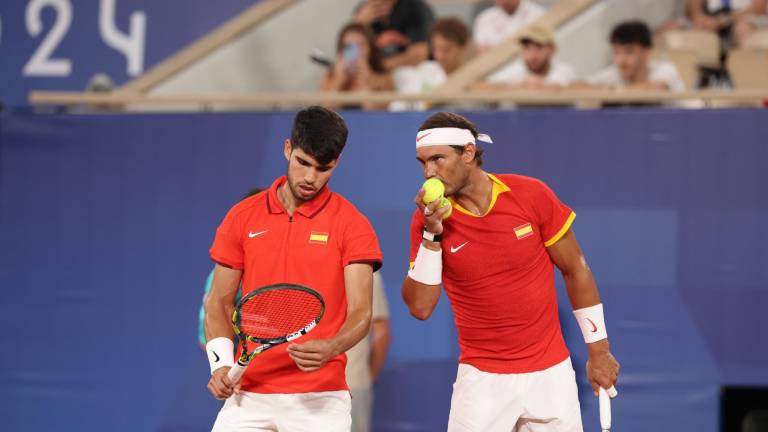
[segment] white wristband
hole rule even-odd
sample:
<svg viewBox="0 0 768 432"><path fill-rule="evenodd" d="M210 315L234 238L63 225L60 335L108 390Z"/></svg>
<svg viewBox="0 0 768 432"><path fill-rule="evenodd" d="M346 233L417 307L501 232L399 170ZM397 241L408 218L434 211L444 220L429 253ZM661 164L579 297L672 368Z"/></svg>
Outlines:
<svg viewBox="0 0 768 432"><path fill-rule="evenodd" d="M427 248L423 244L419 247L413 268L408 272L408 276L415 281L428 285L440 285L442 280L442 250L434 251Z"/></svg>
<svg viewBox="0 0 768 432"><path fill-rule="evenodd" d="M234 344L231 339L224 337L218 337L207 342L206 347L206 352L208 356L211 374L216 370L222 367L232 367L234 364Z"/></svg>
<svg viewBox="0 0 768 432"><path fill-rule="evenodd" d="M574 310L573 312L579 325L586 343L592 343L607 338L607 332L604 320L603 307L602 303L585 308Z"/></svg>

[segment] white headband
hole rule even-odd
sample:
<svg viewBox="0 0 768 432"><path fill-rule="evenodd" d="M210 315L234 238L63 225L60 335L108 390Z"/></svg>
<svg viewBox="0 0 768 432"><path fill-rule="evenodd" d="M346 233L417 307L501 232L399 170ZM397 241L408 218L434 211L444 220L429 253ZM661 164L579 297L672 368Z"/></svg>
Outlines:
<svg viewBox="0 0 768 432"><path fill-rule="evenodd" d="M446 127L444 128L435 128L418 131L416 139L416 148L439 145L454 145L463 146L471 143L476 144L475 138L469 130L461 128ZM478 134L477 140L489 143L493 143L491 139L487 134Z"/></svg>

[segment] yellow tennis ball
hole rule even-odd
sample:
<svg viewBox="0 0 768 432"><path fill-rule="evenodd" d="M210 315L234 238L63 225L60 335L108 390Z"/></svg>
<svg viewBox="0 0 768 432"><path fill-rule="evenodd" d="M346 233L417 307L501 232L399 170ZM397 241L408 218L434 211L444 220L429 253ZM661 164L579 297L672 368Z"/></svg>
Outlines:
<svg viewBox="0 0 768 432"><path fill-rule="evenodd" d="M443 207L448 206L448 211L442 217L442 219L445 219L449 217L452 213L452 207L451 203L447 198L443 197L439 206L439 209Z"/></svg>
<svg viewBox="0 0 768 432"><path fill-rule="evenodd" d="M444 193L445 189L444 185L439 179L435 178L428 178L424 183L422 187L425 192L423 198L424 204L429 204L434 201L442 197Z"/></svg>

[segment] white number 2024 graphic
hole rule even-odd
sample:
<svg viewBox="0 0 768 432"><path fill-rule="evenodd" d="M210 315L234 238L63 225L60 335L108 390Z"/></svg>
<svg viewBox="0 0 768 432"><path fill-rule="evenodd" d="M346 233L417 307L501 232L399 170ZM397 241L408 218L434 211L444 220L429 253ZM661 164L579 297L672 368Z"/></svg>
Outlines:
<svg viewBox="0 0 768 432"><path fill-rule="evenodd" d="M39 36L43 30L43 25L41 17L42 11L47 7L52 7L56 13L56 20L42 42L23 68L23 76L70 76L72 69L72 60L64 58L51 58L52 54L66 35L71 25L73 17L73 10L70 0L30 0L27 6L25 20L28 33L33 37ZM100 35L105 44L124 55L126 59L126 71L129 76L138 76L143 70L146 27L146 14L142 11L132 12L130 18L130 32L126 34L120 33L115 24L115 16L116 0L100 0L99 21L98 25Z"/></svg>

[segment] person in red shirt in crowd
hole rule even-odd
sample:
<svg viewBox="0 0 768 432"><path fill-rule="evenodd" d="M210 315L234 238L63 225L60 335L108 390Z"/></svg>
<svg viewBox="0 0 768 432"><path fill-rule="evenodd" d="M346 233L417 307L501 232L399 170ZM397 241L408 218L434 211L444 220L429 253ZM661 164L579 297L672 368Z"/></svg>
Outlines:
<svg viewBox="0 0 768 432"><path fill-rule="evenodd" d="M601 386L614 396L619 365L610 351L598 289L571 227L576 215L540 180L519 175L486 173L482 168L482 151L475 140L490 142L490 137L479 133L470 120L455 114L440 111L427 119L420 128L416 140L416 154L425 178L437 178L445 184L445 194L451 205L440 206L439 199L426 206L422 202L425 191L421 189L416 198L418 208L412 216L410 255L412 266L403 284L402 293L412 315L421 320L429 318L438 301L442 284L451 303L461 351L449 418L448 431L583 431L575 375L559 324L553 266L562 272L572 306L588 346L587 376L596 394ZM451 210L450 218L442 219Z"/></svg>
<svg viewBox="0 0 768 432"><path fill-rule="evenodd" d="M211 292L206 299L205 334L211 374L207 389L218 399L226 399L213 427L213 431L248 430L282 430L293 431L326 430L349 430L351 424L349 391L345 379L346 351L368 334L372 312L372 273L381 266L382 257L376 236L369 222L349 201L329 190L328 184L346 142L348 131L344 121L337 113L321 107L309 107L297 113L290 138L284 141L284 154L288 162L287 175L277 178L269 189L239 202L227 214L217 230L210 254L215 266ZM239 383L231 383L226 374L234 363L232 333L230 318L234 298L242 281L242 296L260 287L277 283L299 284L313 288L323 296L326 308L323 319L314 330L295 343L275 347L262 353L248 367Z"/></svg>

